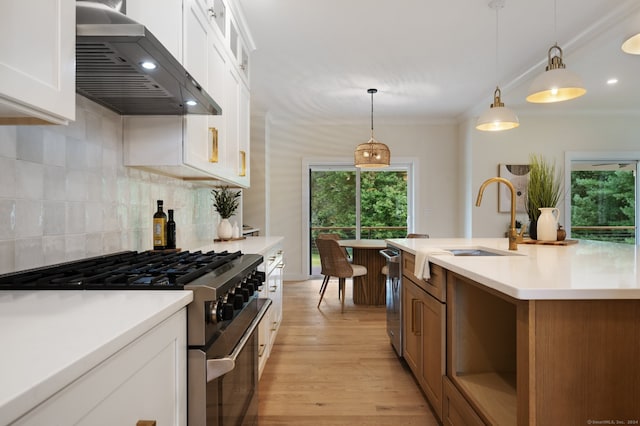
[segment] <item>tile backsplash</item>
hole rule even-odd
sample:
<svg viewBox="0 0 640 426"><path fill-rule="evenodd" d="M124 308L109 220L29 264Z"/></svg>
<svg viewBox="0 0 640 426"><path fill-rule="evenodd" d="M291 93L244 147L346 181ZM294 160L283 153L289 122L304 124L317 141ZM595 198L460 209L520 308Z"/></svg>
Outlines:
<svg viewBox="0 0 640 426"><path fill-rule="evenodd" d="M208 244L212 241L217 217L211 205L210 190L179 180L123 166L122 127L121 117L78 95L76 121L66 126L0 126L0 274L124 250L146 250L152 248L152 216L156 209L156 200L163 199L165 211L174 208L177 227L177 245L188 249Z"/></svg>

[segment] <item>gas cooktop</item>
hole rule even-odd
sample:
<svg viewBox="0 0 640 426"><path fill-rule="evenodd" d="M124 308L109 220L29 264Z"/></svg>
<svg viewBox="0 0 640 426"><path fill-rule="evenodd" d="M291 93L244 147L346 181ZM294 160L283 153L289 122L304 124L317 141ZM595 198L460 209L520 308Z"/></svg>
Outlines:
<svg viewBox="0 0 640 426"><path fill-rule="evenodd" d="M214 252L188 251L171 253L151 251L139 252L128 251L114 254L91 258L8 274L0 275L0 290L154 290L183 289L186 284L229 263L242 256L241 252Z"/></svg>

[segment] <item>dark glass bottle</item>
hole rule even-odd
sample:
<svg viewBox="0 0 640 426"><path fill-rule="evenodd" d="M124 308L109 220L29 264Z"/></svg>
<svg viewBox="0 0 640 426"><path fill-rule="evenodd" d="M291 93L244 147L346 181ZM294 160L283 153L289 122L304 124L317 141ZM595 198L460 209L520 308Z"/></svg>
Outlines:
<svg viewBox="0 0 640 426"><path fill-rule="evenodd" d="M153 217L153 250L162 250L166 248L166 231L167 217L163 210L163 200L157 200L157 210Z"/></svg>
<svg viewBox="0 0 640 426"><path fill-rule="evenodd" d="M176 224L174 220L174 210L170 209L168 211L168 220L166 226L166 231L167 235L166 240L166 249L176 249Z"/></svg>

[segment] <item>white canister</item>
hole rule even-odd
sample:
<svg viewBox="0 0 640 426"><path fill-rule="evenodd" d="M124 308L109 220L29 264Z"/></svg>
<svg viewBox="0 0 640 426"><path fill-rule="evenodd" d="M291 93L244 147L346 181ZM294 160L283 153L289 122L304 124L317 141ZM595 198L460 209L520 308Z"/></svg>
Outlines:
<svg viewBox="0 0 640 426"><path fill-rule="evenodd" d="M555 208L539 208L541 214L537 221L537 240L542 241L557 241L557 234L559 214L559 209Z"/></svg>

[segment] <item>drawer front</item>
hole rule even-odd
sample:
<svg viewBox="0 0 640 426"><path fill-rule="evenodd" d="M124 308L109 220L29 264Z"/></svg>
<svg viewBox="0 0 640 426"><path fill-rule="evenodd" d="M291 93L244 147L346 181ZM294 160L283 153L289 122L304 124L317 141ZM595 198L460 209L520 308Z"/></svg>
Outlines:
<svg viewBox="0 0 640 426"><path fill-rule="evenodd" d="M407 252L403 252L402 256L403 270L403 274L434 297L442 302L446 302L446 270L440 266L432 263L429 264L430 270L430 279L426 281L415 276L415 255Z"/></svg>
<svg viewBox="0 0 640 426"><path fill-rule="evenodd" d="M442 421L444 425L451 426L484 426L484 423L461 394L447 377L443 377L443 388L444 394L442 412Z"/></svg>

